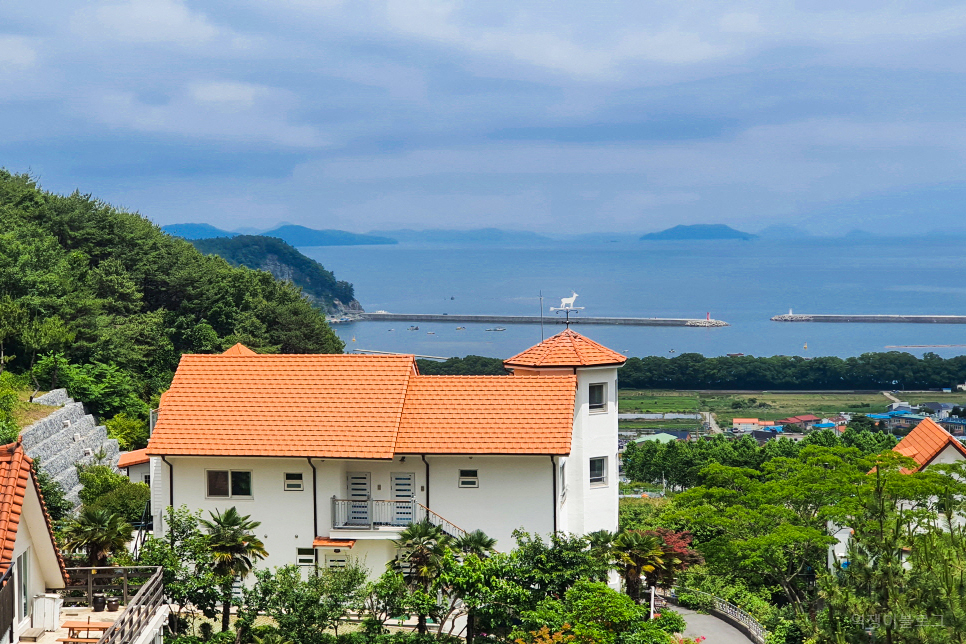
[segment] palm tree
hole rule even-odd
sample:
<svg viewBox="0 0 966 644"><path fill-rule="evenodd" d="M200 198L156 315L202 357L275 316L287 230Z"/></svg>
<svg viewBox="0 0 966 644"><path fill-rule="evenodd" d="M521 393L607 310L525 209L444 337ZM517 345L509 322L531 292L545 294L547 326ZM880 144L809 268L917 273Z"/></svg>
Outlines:
<svg viewBox="0 0 966 644"><path fill-rule="evenodd" d="M489 536L481 530L478 529L467 533L455 539L454 547L465 555L474 554L481 559L485 559L495 552L495 545L497 540Z"/></svg>
<svg viewBox="0 0 966 644"><path fill-rule="evenodd" d="M212 567L215 574L223 578L222 619L222 632L227 631L229 627L230 608L232 601L232 585L235 578L244 578L252 571L254 559L264 559L268 554L263 544L252 531L259 526L260 522L250 520L250 515L240 515L234 506L224 511L209 512L211 520L200 519L200 523L207 532L208 544L212 558Z"/></svg>
<svg viewBox="0 0 966 644"><path fill-rule="evenodd" d="M64 531L64 547L68 550L83 550L87 552L89 566L93 568L105 565L108 557L111 553L123 549L133 539L133 528L122 516L103 509L84 507L76 518L72 519Z"/></svg>
<svg viewBox="0 0 966 644"><path fill-rule="evenodd" d="M615 561L617 569L622 575L627 595L639 604L643 579L645 575L665 565L663 545L659 537L636 530L629 530L620 533L613 541L611 549L611 554Z"/></svg>
<svg viewBox="0 0 966 644"><path fill-rule="evenodd" d="M397 564L403 573L405 579L410 588L417 588L428 596L432 586L440 571L440 565L453 539L438 527L426 521L416 523L411 523L399 533L399 537L393 542L399 551ZM427 614L418 614L417 629L420 634L427 634Z"/></svg>

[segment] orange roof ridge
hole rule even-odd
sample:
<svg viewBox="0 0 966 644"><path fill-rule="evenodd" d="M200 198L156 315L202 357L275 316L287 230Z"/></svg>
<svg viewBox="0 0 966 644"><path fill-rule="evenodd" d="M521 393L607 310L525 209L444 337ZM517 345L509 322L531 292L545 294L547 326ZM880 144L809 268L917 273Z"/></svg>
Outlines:
<svg viewBox="0 0 966 644"><path fill-rule="evenodd" d="M567 329L504 361L506 366L553 367L570 367L616 365L621 365L628 360L625 356L569 329Z"/></svg>
<svg viewBox="0 0 966 644"><path fill-rule="evenodd" d="M13 554L27 489L28 481L33 485L37 495L62 576L67 580L65 563L56 542L51 521L32 464L32 459L26 455L19 441L0 447L0 557L8 566L13 564Z"/></svg>
<svg viewBox="0 0 966 644"><path fill-rule="evenodd" d="M252 355L250 356L258 355L257 353L241 343L237 343L222 353L221 355L233 355L237 356L242 355Z"/></svg>
<svg viewBox="0 0 966 644"><path fill-rule="evenodd" d="M966 447L957 439L931 419L927 418L922 421L894 447L894 451L913 459L919 466L916 471L920 471L932 462L947 446L951 445L966 458Z"/></svg>

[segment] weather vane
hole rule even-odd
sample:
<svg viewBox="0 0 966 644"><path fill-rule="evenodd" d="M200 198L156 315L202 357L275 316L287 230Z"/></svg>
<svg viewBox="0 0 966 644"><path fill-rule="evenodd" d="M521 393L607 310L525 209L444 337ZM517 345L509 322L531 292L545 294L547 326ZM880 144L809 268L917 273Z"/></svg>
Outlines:
<svg viewBox="0 0 966 644"><path fill-rule="evenodd" d="M579 295L572 291L572 296L567 298L562 298L560 307L551 307L549 311L557 313L563 311L565 314L565 323L568 329L571 323L570 316L571 313L578 314L580 310L584 310L585 307L575 307L574 302Z"/></svg>

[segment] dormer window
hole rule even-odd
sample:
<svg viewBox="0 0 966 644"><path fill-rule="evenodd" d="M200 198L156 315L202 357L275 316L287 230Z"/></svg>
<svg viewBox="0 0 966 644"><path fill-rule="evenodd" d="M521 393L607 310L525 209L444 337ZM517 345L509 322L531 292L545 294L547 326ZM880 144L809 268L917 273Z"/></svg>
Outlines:
<svg viewBox="0 0 966 644"><path fill-rule="evenodd" d="M606 387L605 383L597 383L589 385L589 410L592 412L606 412Z"/></svg>

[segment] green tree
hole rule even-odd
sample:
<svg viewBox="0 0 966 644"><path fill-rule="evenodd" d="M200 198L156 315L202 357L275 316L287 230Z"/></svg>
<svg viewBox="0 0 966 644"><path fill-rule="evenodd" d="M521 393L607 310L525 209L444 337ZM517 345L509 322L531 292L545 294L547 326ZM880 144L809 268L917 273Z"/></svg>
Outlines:
<svg viewBox="0 0 966 644"><path fill-rule="evenodd" d="M118 440L119 447L125 451L140 449L147 446L148 434L147 423L143 420L131 417L122 411L104 423L109 437Z"/></svg>
<svg viewBox="0 0 966 644"><path fill-rule="evenodd" d="M253 561L266 558L268 554L263 544L253 532L262 523L250 520L250 515L240 515L234 506L224 511L209 512L211 520L201 519L200 524L207 532L212 568L215 575L225 580L222 584L222 632L228 631L232 601L232 582L236 577L243 579L253 570Z"/></svg>
<svg viewBox="0 0 966 644"><path fill-rule="evenodd" d="M427 634L427 617L439 613L439 608L430 593L441 571L441 564L452 543L452 538L439 528L426 521L409 524L393 542L400 553L394 565L398 566L410 588L410 599L417 615L417 629L420 634Z"/></svg>
<svg viewBox="0 0 966 644"><path fill-rule="evenodd" d="M102 509L121 516L127 521L133 524L140 522L150 501L150 488L146 483L126 481L127 482L97 497L88 507Z"/></svg>
<svg viewBox="0 0 966 644"><path fill-rule="evenodd" d="M89 506L93 504L102 496L116 489L129 485L130 481L127 477L113 470L110 466L98 464L77 465L79 480L83 487L79 493L79 497L83 504Z"/></svg>
<svg viewBox="0 0 966 644"><path fill-rule="evenodd" d="M68 523L63 533L64 539L64 547L68 550L85 550L88 558L88 565L92 567L100 567L104 565L111 554L124 549L133 537L133 527L119 515L100 509L82 508L80 514Z"/></svg>
<svg viewBox="0 0 966 644"><path fill-rule="evenodd" d="M165 532L163 537L149 537L140 550L139 564L149 566L162 566L165 596L170 600L177 615L176 624L180 624L183 618L194 617L196 610L209 619L216 617L216 609L224 580L217 576L212 566L208 536L202 532L200 525L200 513L191 513L185 505L178 509L167 507L165 517Z"/></svg>
<svg viewBox="0 0 966 644"><path fill-rule="evenodd" d="M666 555L660 537L640 531L630 530L619 534L613 539L610 551L618 570L622 577L626 593L636 603L640 603L642 586L647 575L661 568L681 562L672 556Z"/></svg>

